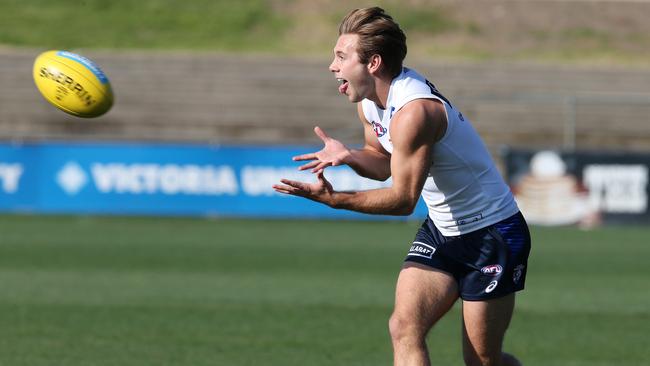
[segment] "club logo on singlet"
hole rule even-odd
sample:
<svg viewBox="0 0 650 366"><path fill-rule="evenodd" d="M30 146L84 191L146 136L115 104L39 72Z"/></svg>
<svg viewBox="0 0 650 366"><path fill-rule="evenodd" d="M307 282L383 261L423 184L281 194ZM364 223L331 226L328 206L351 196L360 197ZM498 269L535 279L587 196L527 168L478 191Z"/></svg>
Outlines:
<svg viewBox="0 0 650 366"><path fill-rule="evenodd" d="M386 134L387 130L387 129L382 126L382 125L378 123L373 121L371 123L373 127L374 132L376 133L377 137L381 137Z"/></svg>

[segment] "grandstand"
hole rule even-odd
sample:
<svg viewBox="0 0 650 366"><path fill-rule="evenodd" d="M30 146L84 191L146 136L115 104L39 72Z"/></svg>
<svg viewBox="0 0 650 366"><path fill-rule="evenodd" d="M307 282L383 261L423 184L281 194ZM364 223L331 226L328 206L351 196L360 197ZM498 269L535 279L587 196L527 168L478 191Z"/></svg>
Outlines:
<svg viewBox="0 0 650 366"><path fill-rule="evenodd" d="M328 59L264 56L238 56L204 53L136 52L88 52L110 76L116 96L115 106L107 115L95 120L82 120L56 111L41 98L30 79L30 66L36 51L1 50L0 55L0 83L4 86L0 100L0 139L18 141L49 140L110 140L174 142L195 142L216 144L247 143L273 144L316 142L311 126L318 124L335 136L349 142L358 142L362 133L353 106L337 94L335 81L327 70ZM650 119L650 70L642 68L567 66L513 63L431 63L416 62L412 66L430 77L437 86L468 115L492 150L499 145L589 149L593 148L641 150L650 146L647 124Z"/></svg>

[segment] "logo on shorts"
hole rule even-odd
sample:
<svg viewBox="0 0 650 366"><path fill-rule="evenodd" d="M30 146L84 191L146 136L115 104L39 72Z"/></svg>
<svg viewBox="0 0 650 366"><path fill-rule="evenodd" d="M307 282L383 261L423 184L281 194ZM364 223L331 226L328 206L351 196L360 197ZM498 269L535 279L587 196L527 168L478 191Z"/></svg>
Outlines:
<svg viewBox="0 0 650 366"><path fill-rule="evenodd" d="M427 244L420 242L413 242L412 246L411 246L409 251L408 256L417 256L426 258L431 259L436 249L433 247Z"/></svg>
<svg viewBox="0 0 650 366"><path fill-rule="evenodd" d="M482 268L481 267L481 272L484 274L488 275L495 276L501 273L503 270L502 266L498 264L492 264L494 265L489 265Z"/></svg>
<svg viewBox="0 0 650 366"><path fill-rule="evenodd" d="M514 269L513 278L513 282L516 284L520 281L522 276L525 265L521 264L519 265L517 265Z"/></svg>
<svg viewBox="0 0 650 366"><path fill-rule="evenodd" d="M486 286L485 293L491 293L497 286L499 281L495 280L491 282L490 283L487 287Z"/></svg>

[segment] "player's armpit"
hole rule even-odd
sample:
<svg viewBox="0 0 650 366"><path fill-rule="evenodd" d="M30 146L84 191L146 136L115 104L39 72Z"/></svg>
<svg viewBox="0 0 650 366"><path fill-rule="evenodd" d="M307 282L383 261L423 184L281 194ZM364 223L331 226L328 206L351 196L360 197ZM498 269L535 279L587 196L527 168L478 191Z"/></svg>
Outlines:
<svg viewBox="0 0 650 366"><path fill-rule="evenodd" d="M358 103L358 115L364 129L364 145L362 149L355 149L351 150L351 154L346 158L346 164L352 168L358 174L364 177L375 180L384 181L391 176L390 165L390 154L383 148L379 142L371 124L366 120L362 110L361 103Z"/></svg>

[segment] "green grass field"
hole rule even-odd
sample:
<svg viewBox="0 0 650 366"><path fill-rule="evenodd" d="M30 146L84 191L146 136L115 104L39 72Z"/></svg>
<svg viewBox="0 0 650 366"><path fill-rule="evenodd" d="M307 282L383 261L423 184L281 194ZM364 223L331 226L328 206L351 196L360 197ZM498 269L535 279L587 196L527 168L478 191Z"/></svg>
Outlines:
<svg viewBox="0 0 650 366"><path fill-rule="evenodd" d="M1 216L0 227L0 365L120 365L390 365L391 355L386 323L391 311L394 280L418 223L400 222L347 222L214 220L200 219ZM581 231L571 228L532 228L534 242L526 291L519 295L517 309L505 347L520 356L526 365L650 365L648 338L650 327L650 244L650 230L638 226ZM461 365L459 306L433 329L429 341L432 358L440 365Z"/></svg>
<svg viewBox="0 0 650 366"><path fill-rule="evenodd" d="M266 51L277 48L281 45L280 37L290 21L281 15L273 12L270 5L264 0L231 1L225 0L193 0L187 1L165 0L115 0L111 1L97 0L59 0L55 2L44 0L3 0L3 10L0 14L0 44L57 48L98 48L121 49L135 48L146 49L158 48L231 50L232 51L251 50Z"/></svg>

